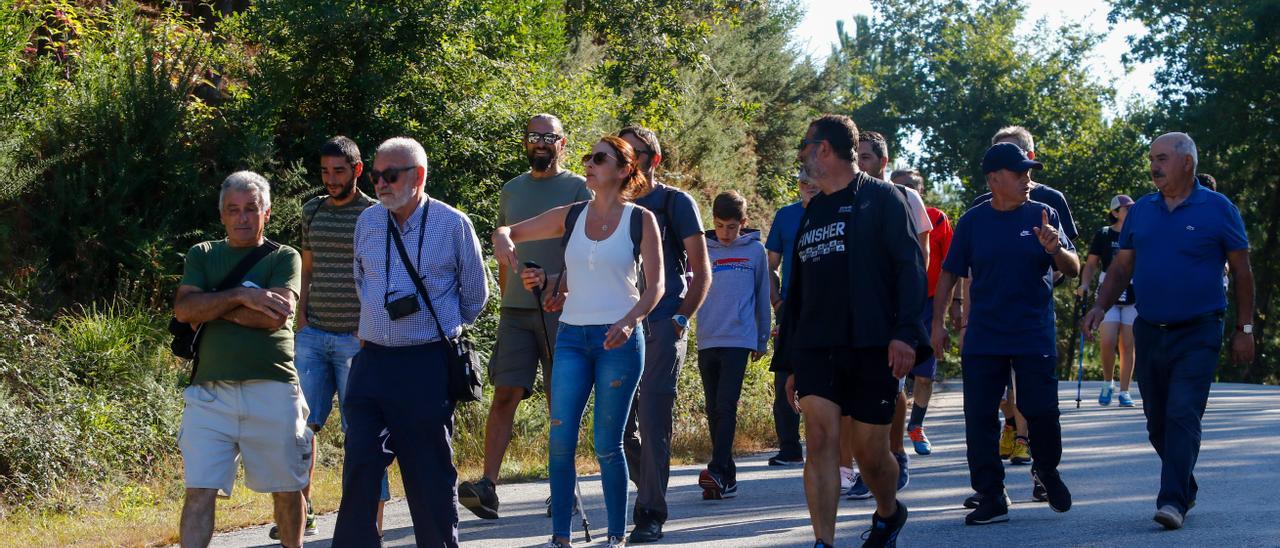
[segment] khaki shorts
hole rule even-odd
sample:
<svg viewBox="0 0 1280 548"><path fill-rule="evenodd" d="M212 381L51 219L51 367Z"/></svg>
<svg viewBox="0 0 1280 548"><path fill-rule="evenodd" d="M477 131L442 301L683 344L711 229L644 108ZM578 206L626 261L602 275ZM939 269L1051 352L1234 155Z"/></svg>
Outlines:
<svg viewBox="0 0 1280 548"><path fill-rule="evenodd" d="M547 344L554 350L560 313L545 313L546 324L542 324L537 309L502 308L500 313L495 346L488 365L490 381L495 387L519 387L524 389L523 398L528 398L533 392L537 375L539 362L543 364L543 388L549 391L551 364L547 350Z"/></svg>
<svg viewBox="0 0 1280 548"><path fill-rule="evenodd" d="M312 450L312 432L306 425L308 409L298 384L266 380L254 380L239 382L210 382L189 386L184 392L184 408L178 443L183 456L185 488L218 489L221 496L230 497L235 480L237 462L243 459L246 486L253 491L267 493L299 491L309 482L308 473Z"/></svg>

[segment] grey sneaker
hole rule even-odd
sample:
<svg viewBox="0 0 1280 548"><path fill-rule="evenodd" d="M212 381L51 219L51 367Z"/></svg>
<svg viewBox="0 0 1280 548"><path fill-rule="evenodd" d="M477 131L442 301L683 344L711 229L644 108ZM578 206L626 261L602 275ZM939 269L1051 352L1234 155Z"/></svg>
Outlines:
<svg viewBox="0 0 1280 548"><path fill-rule="evenodd" d="M1153 520L1162 525L1167 530L1175 530L1183 527L1184 515L1171 505L1164 505L1154 513Z"/></svg>

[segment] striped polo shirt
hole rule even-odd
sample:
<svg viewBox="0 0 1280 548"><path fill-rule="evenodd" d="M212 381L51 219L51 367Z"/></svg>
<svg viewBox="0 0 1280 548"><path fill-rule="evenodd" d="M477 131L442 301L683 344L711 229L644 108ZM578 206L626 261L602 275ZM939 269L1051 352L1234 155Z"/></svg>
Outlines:
<svg viewBox="0 0 1280 548"><path fill-rule="evenodd" d="M334 206L328 203L328 195L317 196L303 204L302 221L302 250L312 254L310 286L306 312L308 325L322 330L337 333L354 333L359 327L360 305L352 273L353 257L353 237L357 220L361 212L377 202L356 188L357 196L350 202L342 206Z"/></svg>

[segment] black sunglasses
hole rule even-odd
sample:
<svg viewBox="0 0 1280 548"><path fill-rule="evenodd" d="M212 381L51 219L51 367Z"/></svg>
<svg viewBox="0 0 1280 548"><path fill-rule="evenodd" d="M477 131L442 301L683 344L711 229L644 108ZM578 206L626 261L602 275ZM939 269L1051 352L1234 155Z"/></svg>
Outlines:
<svg viewBox="0 0 1280 548"><path fill-rule="evenodd" d="M797 148L799 150L803 150L807 146L812 144L816 144L827 141L824 139L802 139Z"/></svg>
<svg viewBox="0 0 1280 548"><path fill-rule="evenodd" d="M419 166L403 166L405 167L391 168L382 171L374 170L369 171L372 181L375 185L380 179L384 180L389 184L396 184L401 173L415 169Z"/></svg>
<svg viewBox="0 0 1280 548"><path fill-rule="evenodd" d="M583 164L592 163L596 165L602 165L606 164L608 158L613 158L617 159L617 157L606 152L586 153L582 158Z"/></svg>
<svg viewBox="0 0 1280 548"><path fill-rule="evenodd" d="M548 133L528 132L526 135L526 142L529 144L537 144L541 142L545 144L554 144L563 138L563 136L555 133Z"/></svg>

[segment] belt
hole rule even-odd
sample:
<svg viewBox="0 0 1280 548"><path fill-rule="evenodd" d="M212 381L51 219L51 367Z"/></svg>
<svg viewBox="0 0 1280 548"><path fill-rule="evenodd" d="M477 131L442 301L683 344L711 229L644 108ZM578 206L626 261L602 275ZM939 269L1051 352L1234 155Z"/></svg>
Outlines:
<svg viewBox="0 0 1280 548"><path fill-rule="evenodd" d="M1225 312L1224 310L1217 310L1197 315L1185 320L1166 323L1146 322L1164 331L1171 331L1176 330L1194 325L1211 318L1220 320L1223 316Z"/></svg>

